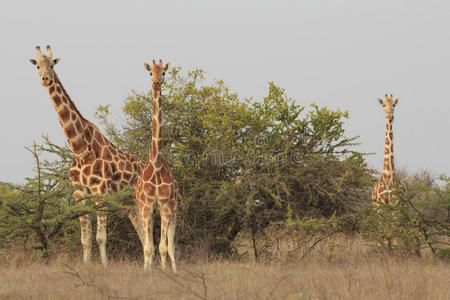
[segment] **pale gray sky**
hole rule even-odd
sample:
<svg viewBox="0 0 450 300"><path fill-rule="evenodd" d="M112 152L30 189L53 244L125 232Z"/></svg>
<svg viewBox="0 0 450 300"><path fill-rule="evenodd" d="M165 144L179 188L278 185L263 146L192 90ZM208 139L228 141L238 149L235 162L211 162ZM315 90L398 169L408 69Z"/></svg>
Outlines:
<svg viewBox="0 0 450 300"><path fill-rule="evenodd" d="M54 55L63 59L55 68L66 89L84 116L95 122L94 111L98 105L111 104L116 117L122 116L120 108L132 89L142 93L151 87L143 62L161 58L185 69L203 68L210 79L222 79L243 98L252 96L258 100L267 94L268 81L275 82L300 104L307 105L313 102L349 111L351 118L347 123L348 134L361 136L360 151L377 153L368 160L379 171L382 167L385 122L383 110L376 100L387 92L401 98L401 103L396 107L394 129L396 164L412 171L428 169L436 173L450 173L449 149L450 75L450 1L413 1L409 0L369 1L352 0L334 1L143 1L2 1L0 5L0 83L0 136L1 142L0 181L22 182L24 177L33 175L33 158L24 148L47 133L54 142L63 143L65 138L48 94L40 84L37 71L27 60L34 57L34 46L51 44Z"/></svg>

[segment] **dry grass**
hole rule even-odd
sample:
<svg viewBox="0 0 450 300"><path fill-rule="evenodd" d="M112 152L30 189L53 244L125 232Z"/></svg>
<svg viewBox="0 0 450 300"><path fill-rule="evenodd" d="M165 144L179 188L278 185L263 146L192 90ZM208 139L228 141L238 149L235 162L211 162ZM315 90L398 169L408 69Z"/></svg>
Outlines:
<svg viewBox="0 0 450 300"><path fill-rule="evenodd" d="M58 258L49 264L23 263L23 259L12 260L0 266L0 298L5 299L450 299L450 268L448 264L438 261L430 256L420 258L391 256L369 255L365 246L360 240L343 242L331 244L334 251L330 251L330 243L318 248L304 259L291 264L242 262L200 262L196 264L179 264L179 273L175 274L161 272L159 266L154 266L150 272L143 273L141 263L121 261L111 262L106 271L97 263L86 265L80 263L78 259Z"/></svg>

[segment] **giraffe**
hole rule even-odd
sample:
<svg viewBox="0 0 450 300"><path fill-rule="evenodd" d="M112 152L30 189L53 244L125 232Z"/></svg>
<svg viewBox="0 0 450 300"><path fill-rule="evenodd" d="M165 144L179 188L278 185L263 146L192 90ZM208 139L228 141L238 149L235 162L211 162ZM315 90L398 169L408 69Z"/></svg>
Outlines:
<svg viewBox="0 0 450 300"><path fill-rule="evenodd" d="M136 196L144 233L144 237L145 241L143 245L144 253L144 271L152 264L154 254L153 227L153 216L156 209L155 204L159 205L159 210L161 218L161 234L159 248L161 259L161 268L165 270L167 251L171 260L173 272L176 272L176 265L174 253L174 239L176 223L176 213L178 193L178 185L170 170L162 154L161 103L161 85L163 84L165 73L169 67L169 63L163 66L161 59L157 65L154 59L152 67L146 63L144 65L149 72L152 79L153 101L152 139L151 148L148 159L140 176L137 181L136 188Z"/></svg>
<svg viewBox="0 0 450 300"><path fill-rule="evenodd" d="M121 190L128 185L133 186L142 170L144 165L138 157L119 149L100 133L99 129L92 123L81 115L61 83L53 68L60 61L59 57L53 60L51 48L47 45L46 54L42 53L39 46L35 47L37 59L30 59L31 63L37 67L42 85L46 87L58 116L61 125L73 153L73 161L69 173L70 180L75 189L73 195L78 205L86 204L86 196L90 194L95 195L105 195ZM97 227L96 240L99 246L102 266L107 267L106 243L107 239L107 216L101 209L102 201L96 201L96 205L100 208L97 216ZM91 216L87 214L80 217L81 231L81 241L83 248L83 261L87 263L91 260L92 234ZM126 212L143 243L143 232L136 208L125 211Z"/></svg>
<svg viewBox="0 0 450 300"><path fill-rule="evenodd" d="M398 201L394 199L396 195L395 191L400 190L404 191L404 188L397 176L395 172L394 165L393 131L392 127L394 112L394 107L399 103L399 99L394 100L392 95L388 96L386 93L384 102L382 99L378 99L379 103L384 107L386 119L386 135L385 142L384 165L381 177L377 184L374 187L372 195L373 204L377 207L380 202L386 204L392 204L396 205Z"/></svg>

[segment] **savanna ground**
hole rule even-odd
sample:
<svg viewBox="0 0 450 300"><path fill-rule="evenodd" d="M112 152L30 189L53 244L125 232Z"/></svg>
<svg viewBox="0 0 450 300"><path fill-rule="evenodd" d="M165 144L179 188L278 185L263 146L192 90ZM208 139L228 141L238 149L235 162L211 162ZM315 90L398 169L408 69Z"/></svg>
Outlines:
<svg viewBox="0 0 450 300"><path fill-rule="evenodd" d="M27 262L26 255L16 254L0 266L0 298L5 299L450 299L450 268L448 263L437 259L425 251L421 258L397 254L383 254L375 252L359 238L346 238L340 237L323 243L301 259L291 258L289 263L277 261L257 263L248 258L239 262L235 261L218 260L211 262L201 258L201 253L195 263L179 261L179 273L162 272L159 265L155 265L150 272L143 272L141 261L129 260L111 260L106 270L97 262L85 265L81 261L81 256L55 258L48 263Z"/></svg>

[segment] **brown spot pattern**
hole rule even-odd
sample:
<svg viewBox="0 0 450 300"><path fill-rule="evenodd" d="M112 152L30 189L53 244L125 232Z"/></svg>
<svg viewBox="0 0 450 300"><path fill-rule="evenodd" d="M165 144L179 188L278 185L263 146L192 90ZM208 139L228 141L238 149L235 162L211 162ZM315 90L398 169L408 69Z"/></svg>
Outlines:
<svg viewBox="0 0 450 300"><path fill-rule="evenodd" d="M85 131L85 137L87 142L90 143L92 142L92 134L93 128L90 126L88 126Z"/></svg>
<svg viewBox="0 0 450 300"><path fill-rule="evenodd" d="M126 171L130 172L134 171L133 170L131 163L128 161L126 161L126 169L125 167Z"/></svg>
<svg viewBox="0 0 450 300"><path fill-rule="evenodd" d="M78 182L79 180L80 173L79 170L73 169L71 171L70 169L69 176L72 181Z"/></svg>
<svg viewBox="0 0 450 300"><path fill-rule="evenodd" d="M130 181L132 175L130 173L124 172L123 175L123 179L128 182Z"/></svg>
<svg viewBox="0 0 450 300"><path fill-rule="evenodd" d="M61 104L61 100L59 96L58 95L54 95L52 99L53 99L53 100L57 107L58 106Z"/></svg>
<svg viewBox="0 0 450 300"><path fill-rule="evenodd" d="M88 165L84 167L83 167L82 171L85 176L89 176L91 173L91 167L92 166Z"/></svg>
<svg viewBox="0 0 450 300"><path fill-rule="evenodd" d="M101 177L103 176L102 172L103 166L103 161L101 160L96 160L92 168L92 174Z"/></svg>
<svg viewBox="0 0 450 300"><path fill-rule="evenodd" d="M98 185L101 181L102 180L98 177L94 176L90 176L89 181L89 185L93 185L91 186ZM96 191L92 190L93 193L96 193L94 192ZM96 188L95 186L94 188Z"/></svg>
<svg viewBox="0 0 450 300"><path fill-rule="evenodd" d="M104 177L106 178L110 178L112 177L112 173L110 164L105 162L104 165Z"/></svg>
<svg viewBox="0 0 450 300"><path fill-rule="evenodd" d="M110 153L108 148L106 147L104 147L103 150L102 156L101 158L106 161L112 161L112 157Z"/></svg>
<svg viewBox="0 0 450 300"><path fill-rule="evenodd" d="M65 107L64 105L59 113L60 116L62 121L65 123L66 122L70 119L70 112L66 106Z"/></svg>
<svg viewBox="0 0 450 300"><path fill-rule="evenodd" d="M100 158L101 154L101 150L102 150L101 146L97 143L98 142L94 140L92 143L92 151L93 151L96 158Z"/></svg>
<svg viewBox="0 0 450 300"><path fill-rule="evenodd" d="M152 158L156 157L157 153L157 145L156 145L157 143L152 141L151 152L151 156Z"/></svg>
<svg viewBox="0 0 450 300"><path fill-rule="evenodd" d="M106 192L106 186L105 182L102 182L99 188L100 193L105 194Z"/></svg>
<svg viewBox="0 0 450 300"><path fill-rule="evenodd" d="M91 152L89 152L85 155L84 156L82 160L83 160L83 164L91 164L95 159L94 153L90 151Z"/></svg>
<svg viewBox="0 0 450 300"><path fill-rule="evenodd" d="M104 138L98 130L95 130L94 137L99 143L100 145L104 146L106 145L105 142Z"/></svg>
<svg viewBox="0 0 450 300"><path fill-rule="evenodd" d="M152 138L159 138L159 134L158 133L160 132L156 129L158 129L157 125L155 121L153 121L152 126Z"/></svg>
<svg viewBox="0 0 450 300"><path fill-rule="evenodd" d="M80 121L81 120L77 120L75 123L75 126L78 132L78 133L82 133L83 127L82 129L82 125Z"/></svg>
<svg viewBox="0 0 450 300"><path fill-rule="evenodd" d="M144 181L148 181L150 178L153 172L153 166L151 165L147 165L147 166L143 174L143 179Z"/></svg>
<svg viewBox="0 0 450 300"><path fill-rule="evenodd" d="M158 186L158 193L161 195L168 195L169 193L169 185L165 184L161 184L163 185Z"/></svg>
<svg viewBox="0 0 450 300"><path fill-rule="evenodd" d="M77 135L76 131L72 124L71 124L66 127L68 128L65 128L65 132L68 138L71 139Z"/></svg>
<svg viewBox="0 0 450 300"><path fill-rule="evenodd" d="M86 151L87 145L82 138L80 138L72 142L72 148L75 154L81 154L85 149Z"/></svg>

